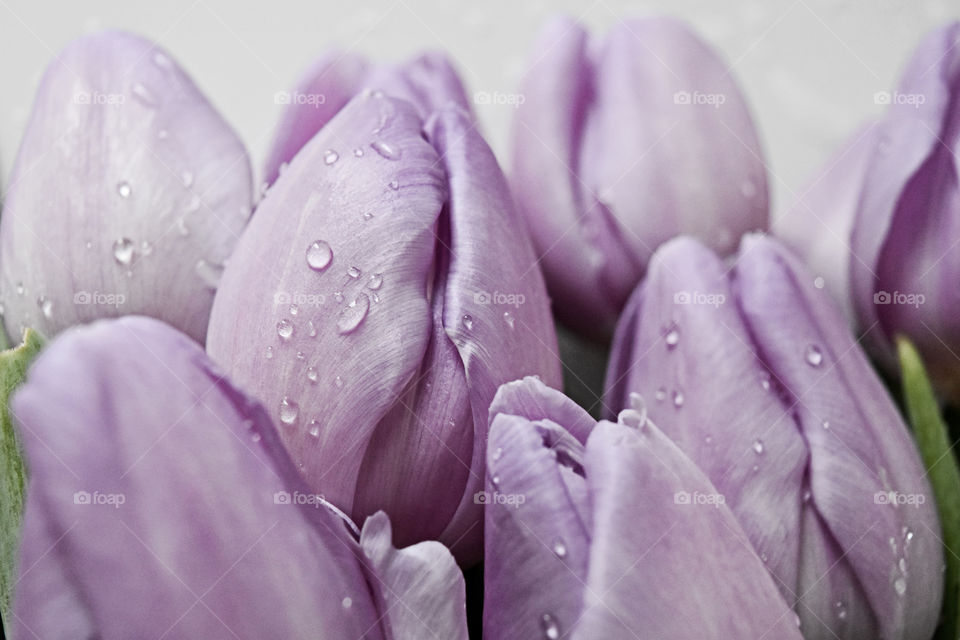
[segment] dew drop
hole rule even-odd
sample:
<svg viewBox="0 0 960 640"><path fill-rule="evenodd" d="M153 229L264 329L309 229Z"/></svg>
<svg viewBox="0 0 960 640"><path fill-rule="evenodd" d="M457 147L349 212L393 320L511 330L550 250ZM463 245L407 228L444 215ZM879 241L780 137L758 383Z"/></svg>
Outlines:
<svg viewBox="0 0 960 640"><path fill-rule="evenodd" d="M315 419L309 423L308 432L313 438L318 438L320 434L320 426L318 421Z"/></svg>
<svg viewBox="0 0 960 640"><path fill-rule="evenodd" d="M291 316L295 316L298 314L299 310L299 306L296 304L291 304L289 308L289 313Z"/></svg>
<svg viewBox="0 0 960 640"><path fill-rule="evenodd" d="M898 567L902 573L906 573L906 562L905 558L901 557L898 562Z"/></svg>
<svg viewBox="0 0 960 640"><path fill-rule="evenodd" d="M169 69L171 65L170 59L163 53L159 51L155 51L153 55L153 61L155 65L161 68L165 69Z"/></svg>
<svg viewBox="0 0 960 640"><path fill-rule="evenodd" d="M471 315L465 314L462 318L462 322L464 326L468 331L473 329L473 319Z"/></svg>
<svg viewBox="0 0 960 640"><path fill-rule="evenodd" d="M337 328L340 334L348 334L356 330L364 320L368 313L370 302L368 297L365 293L360 293L355 300L342 310L337 323Z"/></svg>
<svg viewBox="0 0 960 640"><path fill-rule="evenodd" d="M631 409L625 409L620 411L617 418L618 423L630 428L641 429L646 425L646 413Z"/></svg>
<svg viewBox="0 0 960 640"><path fill-rule="evenodd" d="M316 384L318 380L318 372L316 368L311 366L307 370L306 375L308 379L311 383Z"/></svg>
<svg viewBox="0 0 960 640"><path fill-rule="evenodd" d="M180 217L177 222L177 227L179 235L184 236L182 237L188 236L190 232L188 226L187 226L185 217Z"/></svg>
<svg viewBox="0 0 960 640"><path fill-rule="evenodd" d="M335 291L333 295L334 299L337 303L342 303L344 299L344 297L341 291Z"/></svg>
<svg viewBox="0 0 960 640"><path fill-rule="evenodd" d="M332 261L333 257L333 252L328 242L321 240L316 240L308 246L306 253L306 258L308 266L315 271L322 271L328 267Z"/></svg>
<svg viewBox="0 0 960 640"><path fill-rule="evenodd" d="M355 157L361 157L365 154L364 153L362 148L356 148L353 153Z"/></svg>
<svg viewBox="0 0 960 640"><path fill-rule="evenodd" d="M806 362L811 366L818 367L822 364L823 359L823 355L820 349L815 345L809 345L806 350L805 355Z"/></svg>
<svg viewBox="0 0 960 640"><path fill-rule="evenodd" d="M667 346L671 350L677 346L680 337L678 328L674 323L665 328L664 339Z"/></svg>
<svg viewBox="0 0 960 640"><path fill-rule="evenodd" d="M284 340L288 339L292 336L294 329L293 323L284 318L280 320L277 324L277 332L279 337Z"/></svg>
<svg viewBox="0 0 960 640"><path fill-rule="evenodd" d="M560 558L564 558L567 554L567 548L565 543L563 539L557 538L552 545L552 549L555 555Z"/></svg>
<svg viewBox="0 0 960 640"><path fill-rule="evenodd" d="M755 453L759 455L763 453L764 449L764 445L760 439L756 439L753 444L752 447Z"/></svg>
<svg viewBox="0 0 960 640"><path fill-rule="evenodd" d="M116 262L121 265L126 266L130 265L134 256L134 245L133 241L127 238L120 238L113 243L113 255Z"/></svg>
<svg viewBox="0 0 960 640"><path fill-rule="evenodd" d="M545 637L549 640L558 640L560 636L560 632L558 624L551 615L544 613L541 618L541 628Z"/></svg>
<svg viewBox="0 0 960 640"><path fill-rule="evenodd" d="M359 278L362 273L360 269L354 266L352 266L348 269L347 274L350 278L355 279Z"/></svg>
<svg viewBox="0 0 960 640"><path fill-rule="evenodd" d="M344 383L341 377L342 376L336 376L334 380L334 385L338 388L342 388Z"/></svg>
<svg viewBox="0 0 960 640"><path fill-rule="evenodd" d="M181 180L185 188L189 188L193 185L194 181L194 176L192 172L188 171L184 171L181 175Z"/></svg>
<svg viewBox="0 0 960 640"><path fill-rule="evenodd" d="M145 256L152 254L153 250L153 246L149 241L143 240L140 246L141 250L141 254Z"/></svg>
<svg viewBox="0 0 960 640"><path fill-rule="evenodd" d="M383 277L381 273L373 273L370 277L367 284L367 288L371 290L378 290L382 287L383 281Z"/></svg>
<svg viewBox="0 0 960 640"><path fill-rule="evenodd" d="M301 361L306 359L306 354L302 351L298 351L296 355L296 358Z"/></svg>
<svg viewBox="0 0 960 640"><path fill-rule="evenodd" d="M672 394L672 399L674 406L678 409L683 406L685 400L684 396L682 392L678 390L674 390Z"/></svg>
<svg viewBox="0 0 960 640"><path fill-rule="evenodd" d="M297 403L285 396L281 401L280 406L279 415L281 422L287 425L293 425L297 419L299 412L299 407Z"/></svg>
<svg viewBox="0 0 960 640"><path fill-rule="evenodd" d="M659 403L666 399L667 395L666 389L660 386L655 393L655 398Z"/></svg>
<svg viewBox="0 0 960 640"><path fill-rule="evenodd" d="M365 212L363 215L363 219L366 221L373 219L374 215L372 212Z"/></svg>
<svg viewBox="0 0 960 640"><path fill-rule="evenodd" d="M837 615L838 619L842 620L846 619L847 615L847 609L842 601L838 601L834 604L837 611Z"/></svg>
<svg viewBox="0 0 960 640"><path fill-rule="evenodd" d="M52 316L52 310L53 304L51 300L41 295L37 300L38 307L40 308L43 315L46 319L50 319Z"/></svg>
<svg viewBox="0 0 960 640"><path fill-rule="evenodd" d="M824 277L818 276L814 278L814 284L815 288L819 289L823 289L825 285Z"/></svg>
<svg viewBox="0 0 960 640"><path fill-rule="evenodd" d="M132 193L132 189L130 185L127 181L121 181L117 186L117 192L120 197L124 198L128 198Z"/></svg>
<svg viewBox="0 0 960 640"><path fill-rule="evenodd" d="M337 152L333 150L327 150L324 154L324 163L327 165L331 165L335 163L339 158L339 156Z"/></svg>
<svg viewBox="0 0 960 640"><path fill-rule="evenodd" d="M829 430L831 427L831 423L827 420L823 420L821 424L822 428L825 430Z"/></svg>
<svg viewBox="0 0 960 640"><path fill-rule="evenodd" d="M502 457L503 451L502 447L498 447L494 452L492 456L493 461L497 461L498 460Z"/></svg>
<svg viewBox="0 0 960 640"><path fill-rule="evenodd" d="M900 576L895 579L893 585L894 589L898 596L902 596L905 594L907 585L904 577Z"/></svg>
<svg viewBox="0 0 960 640"><path fill-rule="evenodd" d="M271 346L267 346L265 352L265 356L268 360L273 358L273 347Z"/></svg>
<svg viewBox="0 0 960 640"><path fill-rule="evenodd" d="M504 311L502 316L504 320L507 325L511 330L515 328L515 320L512 314L508 311Z"/></svg>
<svg viewBox="0 0 960 640"><path fill-rule="evenodd" d="M138 82L132 86L132 93L144 106L152 107L156 105L156 100L152 93L148 90L146 86Z"/></svg>
<svg viewBox="0 0 960 640"><path fill-rule="evenodd" d="M370 144L371 148L375 151L382 157L388 160L398 160L401 156L401 150L392 145L382 141L376 140Z"/></svg>
<svg viewBox="0 0 960 640"><path fill-rule="evenodd" d="M341 604L343 609L350 609L352 605L352 599L349 597L344 597L342 600Z"/></svg>
<svg viewBox="0 0 960 640"><path fill-rule="evenodd" d="M309 321L308 322L308 333L309 337L316 337L317 333L316 327L315 326L312 320L311 320Z"/></svg>
<svg viewBox="0 0 960 640"><path fill-rule="evenodd" d="M395 179L396 180L392 180L389 184L390 189L395 191L399 189L399 181Z"/></svg>
<svg viewBox="0 0 960 640"><path fill-rule="evenodd" d="M218 285L224 269L223 265L201 259L196 263L195 270L197 274L206 287L211 290L215 290Z"/></svg>

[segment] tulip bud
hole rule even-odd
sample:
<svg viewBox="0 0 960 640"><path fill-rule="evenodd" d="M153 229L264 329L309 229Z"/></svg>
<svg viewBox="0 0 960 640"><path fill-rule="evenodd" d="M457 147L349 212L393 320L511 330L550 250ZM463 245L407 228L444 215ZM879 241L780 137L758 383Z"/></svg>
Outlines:
<svg viewBox="0 0 960 640"><path fill-rule="evenodd" d="M617 330L607 375L606 410L609 416L642 396L653 421L707 476L726 501L791 606L798 612L805 638L929 638L936 627L942 593L942 547L933 496L915 446L897 410L841 316L792 255L771 239L747 236L732 270L700 243L686 238L672 240L655 254L646 277L629 302Z"/></svg>
<svg viewBox="0 0 960 640"><path fill-rule="evenodd" d="M434 110L452 102L469 112L470 106L458 75L451 61L441 52L426 52L400 65L374 65L362 56L349 52L334 50L319 59L297 82L292 92L280 92L274 97L283 110L275 132L265 169L265 188L274 183L281 172L301 148L356 95L365 89L372 88L409 101L417 108L421 116L425 118Z"/></svg>
<svg viewBox="0 0 960 640"><path fill-rule="evenodd" d="M519 638L669 638L673 639L800 638L795 618L717 489L687 456L636 409L623 412L620 423L595 422L569 399L531 378L502 386L493 403L486 492L484 636L493 640Z"/></svg>
<svg viewBox="0 0 960 640"><path fill-rule="evenodd" d="M40 357L12 401L30 471L14 608L17 638L255 637L399 640L431 636L466 639L463 578L449 552L437 542L425 542L404 550L393 547L389 520L380 512L365 522L358 540L322 499L304 488L265 411L215 369L199 346L158 320L132 317L72 329L53 342Z"/></svg>
<svg viewBox="0 0 960 640"><path fill-rule="evenodd" d="M659 18L621 22L601 41L591 41L583 27L567 18L553 21L540 36L520 90L525 99L518 108L513 137L511 182L518 206L528 222L560 320L581 332L596 337L608 337L627 298L642 276L653 251L666 240L681 233L693 234L724 255L734 252L742 232L767 227L768 191L762 152L747 106L726 65L689 28L672 19Z"/></svg>
<svg viewBox="0 0 960 640"><path fill-rule="evenodd" d="M875 131L876 145L865 175L851 235L851 275L853 302L862 328L870 331L870 342L886 357L892 359L892 339L898 332L907 335L920 350L935 386L952 401L960 401L960 367L956 355L960 348L960 293L956 285L960 267L960 246L956 241L960 226L960 193L957 158L960 146L960 22L930 33L913 55L894 94L879 94L890 105Z"/></svg>
<svg viewBox="0 0 960 640"><path fill-rule="evenodd" d="M243 144L176 63L162 49L132 34L105 32L75 40L51 65L43 77L12 173L0 229L0 294L7 333L14 338L28 325L49 336L77 323L126 314L143 314L162 319L202 342L205 337L210 308L221 270L250 214L253 180Z"/></svg>
<svg viewBox="0 0 960 640"><path fill-rule="evenodd" d="M480 556L482 507L472 499L482 486L488 405L500 383L535 373L554 386L561 380L555 338L543 281L521 221L516 217L502 172L468 116L454 106L435 112L425 123L411 103L369 90L353 100L300 151L261 204L224 276L211 317L208 352L242 385L274 412L284 443L310 486L359 521L381 508L391 516L397 541L441 540L465 563Z"/></svg>

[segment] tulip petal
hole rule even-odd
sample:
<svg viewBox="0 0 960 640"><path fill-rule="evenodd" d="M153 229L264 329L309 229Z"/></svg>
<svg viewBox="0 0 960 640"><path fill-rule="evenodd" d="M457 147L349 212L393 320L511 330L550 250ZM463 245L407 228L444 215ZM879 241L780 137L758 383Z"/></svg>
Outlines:
<svg viewBox="0 0 960 640"><path fill-rule="evenodd" d="M483 469L488 409L500 385L528 375L539 375L549 387L559 387L562 383L556 336L550 312L550 304L528 235L513 206L508 186L490 148L477 131L469 114L454 106L436 112L425 126L426 134L436 149L448 175L449 197L445 210L449 227L445 236L442 231L437 249L449 262L443 305L443 325L464 364L475 426L471 469ZM479 544L480 528L472 526L483 517L472 495L484 485L479 473L471 472L458 510L442 539L458 539L464 535L476 537Z"/></svg>
<svg viewBox="0 0 960 640"><path fill-rule="evenodd" d="M363 574L358 547L339 520L325 510L296 504L300 483L265 412L215 372L197 344L156 320L133 317L71 330L42 353L13 404L24 439L30 470L27 517L54 547L40 559L59 558L58 566L23 563L15 610L27 628L37 625L61 634L52 616L68 611L61 624L87 619L100 637L139 637L168 634L183 637L289 637L359 638L365 633L378 636L376 607ZM50 592L62 594L57 601L35 600ZM354 603L348 612L340 602L347 595ZM27 546L23 558L35 558L36 549ZM86 611L70 613L79 601Z"/></svg>
<svg viewBox="0 0 960 640"><path fill-rule="evenodd" d="M852 252L857 258L851 261L851 282L857 314L861 325L869 331L870 344L887 357L892 357L891 326L885 316L895 312L875 299L886 276L909 293L934 293L939 298L944 274L955 274L960 255L947 239L955 236L956 216L946 212L957 211L957 163L950 155L957 150L958 123L953 95L960 90L960 66L956 43L960 37L960 23L954 23L935 31L924 39L904 71L898 91L902 95L923 97L923 103L893 102L877 130L878 146L867 170L862 197L851 235ZM951 319L955 314L956 296L949 287L945 302L949 305ZM931 192L928 181L935 177L947 182ZM939 258L946 258L933 274L927 275ZM915 256L910 256L918 247L930 247ZM916 337L929 335L924 329L910 335ZM873 330L878 319L882 330ZM903 246L909 237L909 250ZM908 307L899 311L910 313Z"/></svg>
<svg viewBox="0 0 960 640"><path fill-rule="evenodd" d="M830 160L814 180L800 195L797 203L774 223L774 231L798 256L816 276L822 278L822 286L829 292L851 326L856 323L851 294L850 275L851 261L860 259L851 253L850 238L867 168L875 152L877 143L876 124L872 123L858 130Z"/></svg>
<svg viewBox="0 0 960 640"><path fill-rule="evenodd" d="M0 228L0 286L8 335L19 336L23 326L32 326L48 337L70 326L100 318L136 313L161 319L203 342L218 274L249 217L252 193L251 174L245 147L178 65L163 50L131 34L107 32L84 37L71 44L45 72L12 174Z"/></svg>
<svg viewBox="0 0 960 640"><path fill-rule="evenodd" d="M769 568L791 605L796 597L799 517L807 458L806 447L791 418L788 407L776 393L776 384L755 352L751 332L739 314L724 264L713 252L692 238L680 237L662 245L651 261L647 277L628 303L618 329L607 378L607 416L630 406L630 394L640 394L653 421L706 475L722 494L761 557L769 558Z"/></svg>
<svg viewBox="0 0 960 640"><path fill-rule="evenodd" d="M562 425L547 419L533 419L501 412L492 419L487 488L483 498L486 503L485 530L485 589L483 635L490 638L529 638L544 637L543 625L553 623L562 628L571 628L580 616L590 543L586 481L582 472L583 446L564 430Z"/></svg>
<svg viewBox="0 0 960 640"><path fill-rule="evenodd" d="M465 608L465 587L463 575L446 546L434 541L428 541L398 550L392 546L390 519L382 512L378 512L366 520L361 535L360 544L369 562L368 570L372 575L371 582L382 596L381 611L385 612L383 622L387 637L399 640L410 638L467 639Z"/></svg>
<svg viewBox="0 0 960 640"><path fill-rule="evenodd" d="M588 437L596 422L586 411L561 392L548 387L540 379L531 376L502 385L491 403L489 413L491 419L500 413L523 417L532 421L547 420L563 426L565 430L582 444L586 443Z"/></svg>
<svg viewBox="0 0 960 640"><path fill-rule="evenodd" d="M593 518L593 534L583 616L574 633L574 638L625 637L629 634L668 638L800 638L794 617L740 526L709 480L667 437L649 422L638 430L602 420L592 433L586 449L586 467ZM714 498L712 503L699 503L700 498Z"/></svg>
<svg viewBox="0 0 960 640"><path fill-rule="evenodd" d="M810 452L809 481L813 504L854 570L876 616L880 637L929 637L936 626L942 589L942 556L938 521L929 484L917 450L888 394L839 316L792 255L767 238L749 237L744 240L735 274L740 309L759 347L759 355L782 386ZM825 621L835 613L822 611L817 615Z"/></svg>
<svg viewBox="0 0 960 640"><path fill-rule="evenodd" d="M603 421L593 431L586 447L586 467L593 518L593 534L583 616L574 633L574 638L630 637L628 634L668 638L801 638L795 618L734 516L722 502L710 504L698 503L697 496L716 498L720 495L699 469L666 436L650 423L639 430Z"/></svg>
<svg viewBox="0 0 960 640"><path fill-rule="evenodd" d="M276 181L282 165L289 163L301 148L348 103L351 98L363 87L369 65L364 57L347 51L333 50L321 57L297 82L292 92L280 92L275 97L275 101L283 105L283 112L276 127L264 171L264 178L268 186Z"/></svg>

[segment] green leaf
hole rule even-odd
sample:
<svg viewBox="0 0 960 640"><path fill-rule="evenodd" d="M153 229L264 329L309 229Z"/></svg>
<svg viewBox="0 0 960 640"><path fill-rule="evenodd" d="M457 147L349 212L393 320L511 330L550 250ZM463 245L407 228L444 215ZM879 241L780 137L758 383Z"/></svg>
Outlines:
<svg viewBox="0 0 960 640"><path fill-rule="evenodd" d="M915 347L906 338L898 337L897 344L903 379L904 402L913 431L936 498L942 528L946 567L944 600L940 627L935 638L957 638L960 626L960 558L954 550L960 550L960 474L944 420L921 359Z"/></svg>
<svg viewBox="0 0 960 640"><path fill-rule="evenodd" d="M26 474L20 446L8 408L9 396L24 380L28 366L43 346L44 339L30 328L24 332L23 343L18 347L0 352L0 611L5 629L9 632L11 627L10 612L12 590L16 576L16 562Z"/></svg>

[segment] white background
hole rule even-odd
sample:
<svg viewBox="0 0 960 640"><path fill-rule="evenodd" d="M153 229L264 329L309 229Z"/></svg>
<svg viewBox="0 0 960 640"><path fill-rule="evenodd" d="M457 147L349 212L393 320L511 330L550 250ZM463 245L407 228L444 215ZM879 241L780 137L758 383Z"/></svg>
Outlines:
<svg viewBox="0 0 960 640"><path fill-rule="evenodd" d="M960 16L958 0L740 0L704 0L633 2L610 0L563 2L508 0L445 2L438 0L387 0L377 3L307 1L165 0L157 2L0 0L0 161L4 182L12 164L39 77L46 65L67 42L83 33L104 28L123 28L146 35L169 49L245 141L259 175L279 109L273 99L275 92L287 89L313 59L331 45L357 50L380 60L402 59L424 48L444 48L456 59L469 91L514 91L532 39L546 17L558 11L576 16L596 30L602 30L621 17L669 13L686 19L725 56L746 93L766 149L775 210L785 209L815 170L856 126L881 112L872 94L891 88L906 57L926 30ZM513 108L509 106L480 105L476 106L489 140L503 162Z"/></svg>

